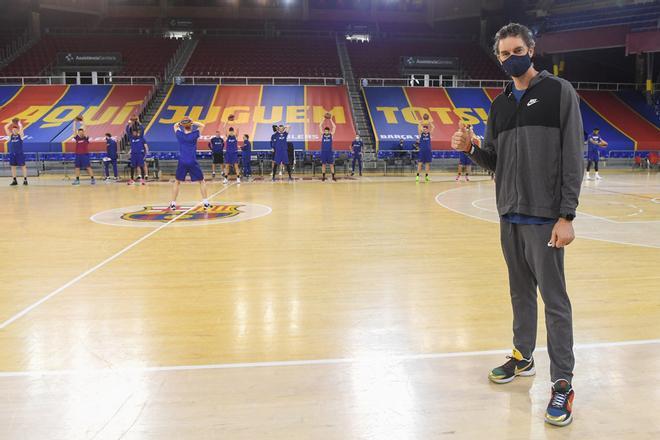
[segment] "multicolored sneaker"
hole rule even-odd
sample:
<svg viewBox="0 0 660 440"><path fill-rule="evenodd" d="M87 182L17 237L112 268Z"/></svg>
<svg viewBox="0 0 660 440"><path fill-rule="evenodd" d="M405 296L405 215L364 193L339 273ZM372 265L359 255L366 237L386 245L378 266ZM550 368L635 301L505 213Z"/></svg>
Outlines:
<svg viewBox="0 0 660 440"><path fill-rule="evenodd" d="M510 382L517 376L531 376L535 375L534 358L526 359L524 358L521 352L514 348L511 356L506 356L509 360L504 364L491 370L489 374L489 379L495 383L502 384Z"/></svg>
<svg viewBox="0 0 660 440"><path fill-rule="evenodd" d="M573 419L572 414L572 407L575 394L570 383L562 378L553 383L551 398L546 410L545 418L545 422L557 426L565 426L571 423Z"/></svg>
<svg viewBox="0 0 660 440"><path fill-rule="evenodd" d="M416 182L419 182L420 178L418 174L416 177Z"/></svg>
<svg viewBox="0 0 660 440"><path fill-rule="evenodd" d="M425 182L429 182L430 180L430 178L427 174L425 177Z"/></svg>

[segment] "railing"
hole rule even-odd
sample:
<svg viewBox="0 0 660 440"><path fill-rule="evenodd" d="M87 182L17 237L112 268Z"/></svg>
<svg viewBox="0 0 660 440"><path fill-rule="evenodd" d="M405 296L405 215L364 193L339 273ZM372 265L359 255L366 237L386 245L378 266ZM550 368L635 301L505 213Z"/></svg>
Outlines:
<svg viewBox="0 0 660 440"><path fill-rule="evenodd" d="M67 81L73 79L63 76L26 76L22 77L0 77L0 85L59 85L68 84ZM158 85L158 78L150 76L97 76L98 85L126 84L135 85L141 85L150 84L156 86Z"/></svg>
<svg viewBox="0 0 660 440"><path fill-rule="evenodd" d="M511 81L507 80L467 79L460 79L452 77L442 77L429 80L429 87L476 87L503 88ZM646 89L646 85L642 83L615 83L573 81L572 85L578 90L618 91L623 90L638 90L643 91ZM423 79L412 80L408 77L406 78L361 78L359 83L363 86L402 86L423 87L424 83ZM660 91L660 82L653 85L653 91Z"/></svg>
<svg viewBox="0 0 660 440"><path fill-rule="evenodd" d="M211 76L180 76L174 78L173 82L178 85L216 84L243 85L340 85L344 84L344 79L336 77L233 77Z"/></svg>

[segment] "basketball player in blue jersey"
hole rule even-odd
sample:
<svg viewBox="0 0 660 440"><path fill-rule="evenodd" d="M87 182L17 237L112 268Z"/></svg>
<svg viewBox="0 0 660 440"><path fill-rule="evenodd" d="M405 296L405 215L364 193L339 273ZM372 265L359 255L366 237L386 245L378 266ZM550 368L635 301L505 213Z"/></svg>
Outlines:
<svg viewBox="0 0 660 440"><path fill-rule="evenodd" d="M589 135L588 140L588 145L586 175L586 180L592 180L590 173L591 164L594 163L595 177L596 180L601 180L602 178L599 174L599 167L600 149L603 149L607 147L608 143L604 140L600 136L598 128L594 128L591 135Z"/></svg>
<svg viewBox="0 0 660 440"><path fill-rule="evenodd" d="M233 127L229 127L226 133L225 150L225 172L223 183L227 185L229 175L231 171L231 167L233 167L237 177L237 183L241 184L240 175L240 169L238 161L238 129L235 130Z"/></svg>
<svg viewBox="0 0 660 440"><path fill-rule="evenodd" d="M472 162L467 153L463 152L459 152L459 158L458 171L457 175L455 179L456 181L460 181L461 175L464 170L465 173L465 181L469 181L469 173L471 172ZM472 126L468 125L468 126L473 139L478 139L474 134Z"/></svg>
<svg viewBox="0 0 660 440"><path fill-rule="evenodd" d="M11 168L12 178L11 186L17 186L17 167L21 167L23 176L23 185L28 185L27 174L27 170L23 148L23 143L24 133L22 125L18 118L14 118L12 121L5 125L5 130L8 140L9 159Z"/></svg>
<svg viewBox="0 0 660 440"><path fill-rule="evenodd" d="M362 176L362 153L363 143L360 138L359 134L356 134L355 140L351 143L351 150L353 155L352 164L352 169L351 176L354 176L355 170L355 165L357 160L359 167L359 176Z"/></svg>
<svg viewBox="0 0 660 440"><path fill-rule="evenodd" d="M277 128L277 132L272 135L271 140L274 156L272 172L272 181L275 181L275 178L278 166L284 164L286 167L290 181L293 180L291 173L291 165L289 164L289 160L287 146L287 141L290 128L289 126L279 125Z"/></svg>
<svg viewBox="0 0 660 440"><path fill-rule="evenodd" d="M106 157L103 158L104 167L105 181L110 180L109 168L111 164L113 168L113 181L118 179L117 165L118 157L118 148L117 143L112 137L111 133L105 133L106 145Z"/></svg>
<svg viewBox="0 0 660 440"><path fill-rule="evenodd" d="M419 182L421 169L423 164L425 165L425 181L428 182L429 178L430 165L432 161L431 138L431 133L434 129L434 123L430 120L428 115L424 115L424 121L418 125L419 141L419 147L416 182Z"/></svg>
<svg viewBox="0 0 660 440"><path fill-rule="evenodd" d="M332 180L336 182L334 162L333 141L333 136L336 131L336 125L330 117L328 120L333 128L324 127L324 121L320 121L319 128L322 133L321 146L322 177L322 181L326 181L326 165L330 165Z"/></svg>
<svg viewBox="0 0 660 440"><path fill-rule="evenodd" d="M130 138L129 136L130 148L130 158L131 176L128 185L133 185L135 182L135 170L139 169L141 174L138 175L138 179L141 184L145 185L144 175L146 177L145 160L146 154L148 154L148 145L146 139L142 136L137 128L132 128Z"/></svg>
<svg viewBox="0 0 660 440"><path fill-rule="evenodd" d="M203 173L196 159L197 144L200 134L199 128L205 127L205 124L187 118L182 121L174 125L174 131L179 144L180 153L172 191L172 199L170 206L170 210L176 210L176 199L178 195L180 183L184 181L187 175L190 175L191 181L200 183L200 191L203 198L203 205L205 209L209 209L210 205L207 199L207 191Z"/></svg>
<svg viewBox="0 0 660 440"><path fill-rule="evenodd" d="M222 176L224 177L224 156L223 158L224 141L220 134L220 130L217 130L214 137L211 138L209 142L209 149L212 153L212 178L215 178L216 172L216 165L220 165L221 171Z"/></svg>
<svg viewBox="0 0 660 440"><path fill-rule="evenodd" d="M243 172L243 176L249 179L251 176L251 143L249 139L249 135L245 134L243 137L243 145L241 149L241 156Z"/></svg>

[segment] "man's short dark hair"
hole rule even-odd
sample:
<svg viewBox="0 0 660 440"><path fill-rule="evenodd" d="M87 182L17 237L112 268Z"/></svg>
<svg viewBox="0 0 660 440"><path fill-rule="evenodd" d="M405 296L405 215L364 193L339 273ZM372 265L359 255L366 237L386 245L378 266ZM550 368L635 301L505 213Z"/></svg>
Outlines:
<svg viewBox="0 0 660 440"><path fill-rule="evenodd" d="M495 35L494 40L493 51L496 56L499 55L499 44L500 40L510 37L520 37L529 49L535 47L535 42L533 34L529 28L519 23L509 23L501 28Z"/></svg>
<svg viewBox="0 0 660 440"><path fill-rule="evenodd" d="M112 137L111 133L105 133L105 136L108 137Z"/></svg>

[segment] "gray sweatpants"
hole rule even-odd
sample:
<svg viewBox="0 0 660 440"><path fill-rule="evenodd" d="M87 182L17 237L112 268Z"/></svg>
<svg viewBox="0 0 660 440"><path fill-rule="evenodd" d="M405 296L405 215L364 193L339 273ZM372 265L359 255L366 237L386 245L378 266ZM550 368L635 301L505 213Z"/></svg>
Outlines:
<svg viewBox="0 0 660 440"><path fill-rule="evenodd" d="M572 382L574 363L572 320L572 308L566 289L564 273L564 249L547 247L554 224L540 225L526 225L509 223L501 219L501 245L508 268L511 300L513 312L513 345L528 359L535 349L537 330L537 286L540 291L545 307L548 352L551 364L551 380L565 379Z"/></svg>

